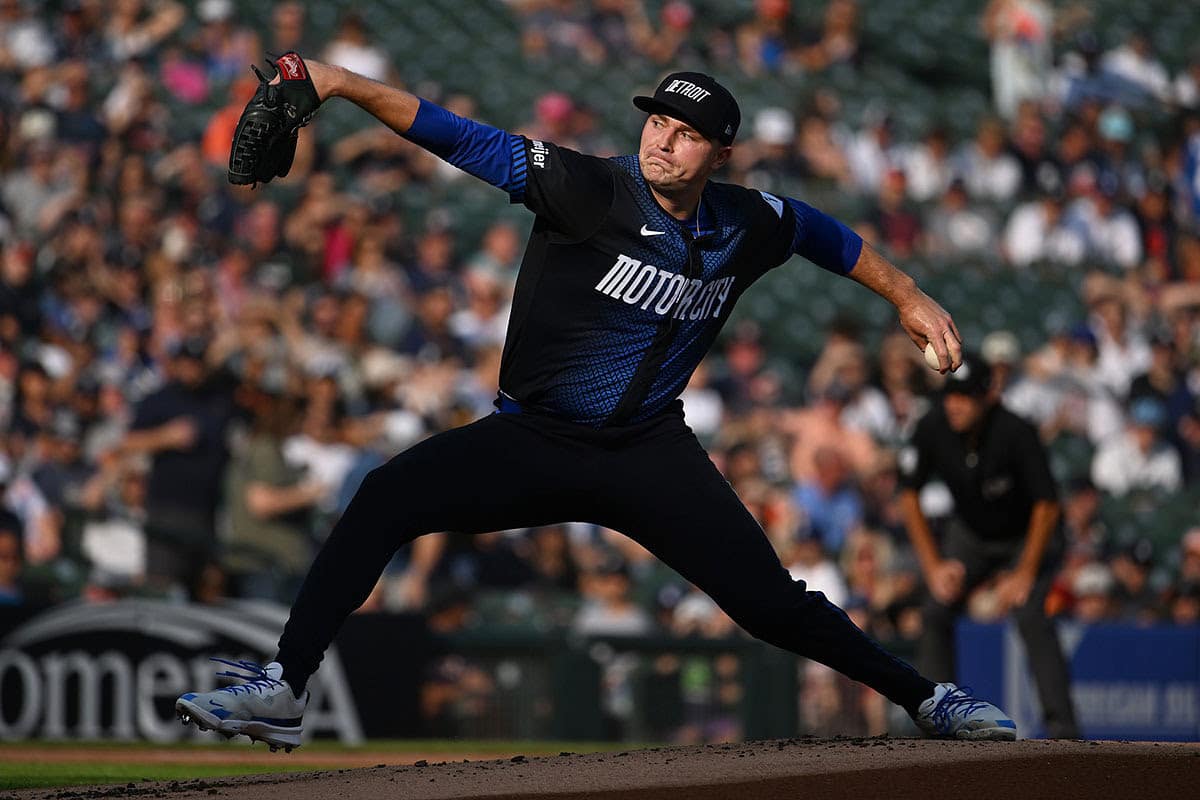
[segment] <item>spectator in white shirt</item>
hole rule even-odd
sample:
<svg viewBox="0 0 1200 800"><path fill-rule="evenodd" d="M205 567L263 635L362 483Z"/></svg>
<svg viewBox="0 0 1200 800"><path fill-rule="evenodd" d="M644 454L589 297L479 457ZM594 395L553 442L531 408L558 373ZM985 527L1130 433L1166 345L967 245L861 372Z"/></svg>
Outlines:
<svg viewBox="0 0 1200 800"><path fill-rule="evenodd" d="M39 16L31 11L26 3L18 1L0 3L0 69L7 72L51 65L55 56L54 39Z"/></svg>
<svg viewBox="0 0 1200 800"><path fill-rule="evenodd" d="M573 630L582 635L646 635L653 629L653 622L649 615L635 602L631 593L631 579L629 566L618 556L614 554L605 558L592 569L584 572L581 578L581 590L584 600L572 623Z"/></svg>
<svg viewBox="0 0 1200 800"><path fill-rule="evenodd" d="M1112 595L1115 584L1113 574L1107 565L1096 561L1083 565L1076 573L1071 583L1071 589L1075 599L1072 615L1075 620L1089 624L1101 623L1112 619L1115 609Z"/></svg>
<svg viewBox="0 0 1200 800"><path fill-rule="evenodd" d="M706 361L702 361L689 379L687 386L680 396L688 425L702 442L710 442L719 433L724 415L724 402L719 392L711 386L709 365Z"/></svg>
<svg viewBox="0 0 1200 800"><path fill-rule="evenodd" d="M975 139L960 150L956 159L956 170L974 199L993 202L1010 202L1021 187L1022 175L1019 162L1006 148L1005 132L1002 123L994 118L985 118L977 129Z"/></svg>
<svg viewBox="0 0 1200 800"><path fill-rule="evenodd" d="M1047 346L1029 356L1024 363L1023 376L1004 391L1005 406L1037 425L1043 441L1052 441L1062 433L1083 436L1094 446L1122 433L1124 423L1120 407L1098 378L1096 336L1086 324L1081 324L1054 336Z"/></svg>
<svg viewBox="0 0 1200 800"><path fill-rule="evenodd" d="M64 156L63 150L55 146L53 140L45 139L30 142L10 169L0 171L0 203L11 213L12 225L21 236L46 235L50 233L82 193L79 172L71 168L70 159Z"/></svg>
<svg viewBox="0 0 1200 800"><path fill-rule="evenodd" d="M1134 31L1122 45L1106 53L1101 60L1101 66L1104 71L1118 76L1138 86L1149 95L1161 102L1169 102L1171 98L1170 78L1166 69L1161 62L1155 57L1149 37L1143 31Z"/></svg>
<svg viewBox="0 0 1200 800"><path fill-rule="evenodd" d="M380 82L398 84L397 77L386 50L370 41L366 22L356 12L348 12L341 18L337 31L324 49L321 56L322 60L345 68Z"/></svg>
<svg viewBox="0 0 1200 800"><path fill-rule="evenodd" d="M938 127L929 131L921 142L907 149L901 158L908 188L909 197L916 202L923 203L938 199L949 187L953 178L953 172L949 158L949 142L945 129Z"/></svg>
<svg viewBox="0 0 1200 800"><path fill-rule="evenodd" d="M1071 266L1079 264L1087 253L1087 241L1079 227L1070 225L1065 215L1062 194L1055 193L1046 195L1017 207L1010 216L1003 235L1002 249L1010 263L1019 267L1025 267L1033 263L1046 261Z"/></svg>
<svg viewBox="0 0 1200 800"><path fill-rule="evenodd" d="M1119 186L1114 180L1097 181L1088 193L1074 202L1067 211L1068 224L1076 225L1086 232L1089 258L1103 265L1116 266L1126 270L1133 270L1141 264L1142 252L1141 236L1135 216L1118 203Z"/></svg>
<svg viewBox="0 0 1200 800"><path fill-rule="evenodd" d="M959 257L989 252L993 248L995 232L998 228L988 211L971 207L965 187L960 180L955 180L946 191L937 207L929 211L926 220L926 250L931 255L949 257Z"/></svg>
<svg viewBox="0 0 1200 800"><path fill-rule="evenodd" d="M1136 490L1172 492L1178 490L1182 478L1179 454L1160 437L1160 431L1167 418L1166 411L1160 401L1145 396L1134 402L1130 410L1128 427L1124 434L1105 443L1098 449L1092 464L1092 479L1097 487L1116 496L1121 496Z"/></svg>
<svg viewBox="0 0 1200 800"><path fill-rule="evenodd" d="M825 347L810 373L809 390L813 397L822 397L836 384L837 392L844 395L844 406L840 416L841 425L866 433L878 440L885 440L893 431L895 423L887 397L882 391L869 383L870 371L865 349L858 342L836 342L830 341Z"/></svg>
<svg viewBox="0 0 1200 800"><path fill-rule="evenodd" d="M1145 372L1151 366L1152 354L1146 338L1136 326L1130 324L1128 311L1122 299L1116 292L1107 289L1091 300L1092 319L1091 325L1096 334L1098 354L1097 363L1097 374L1100 382L1119 398L1127 398L1133 378Z"/></svg>
<svg viewBox="0 0 1200 800"><path fill-rule="evenodd" d="M785 557L787 569L794 580L804 580L809 591L821 591L830 602L840 607L844 605L848 595L848 591L845 580L837 564L829 558L822 544L821 538L810 531L804 531L793 540L791 550Z"/></svg>
<svg viewBox="0 0 1200 800"><path fill-rule="evenodd" d="M1021 101L1027 99L1040 101L1046 93L1052 62L1052 44L1054 24L1054 11L1052 6L1043 0L991 0L988 4L982 20L984 33L992 44L990 56L993 99L998 112L1010 119L1014 116Z"/></svg>
<svg viewBox="0 0 1200 800"><path fill-rule="evenodd" d="M893 122L888 115L880 115L876 118L869 120L862 131L855 135L847 147L847 157L855 185L861 192L873 195L878 193L885 175L897 165L898 156L893 139Z"/></svg>
<svg viewBox="0 0 1200 800"><path fill-rule="evenodd" d="M485 265L477 265L466 270L462 278L466 296L465 305L451 315L449 322L451 332L474 349L489 346L502 346L511 309L502 277L497 271Z"/></svg>
<svg viewBox="0 0 1200 800"><path fill-rule="evenodd" d="M1184 108L1195 110L1200 107L1200 50L1192 58L1191 62L1177 75L1173 83L1174 98L1175 103Z"/></svg>

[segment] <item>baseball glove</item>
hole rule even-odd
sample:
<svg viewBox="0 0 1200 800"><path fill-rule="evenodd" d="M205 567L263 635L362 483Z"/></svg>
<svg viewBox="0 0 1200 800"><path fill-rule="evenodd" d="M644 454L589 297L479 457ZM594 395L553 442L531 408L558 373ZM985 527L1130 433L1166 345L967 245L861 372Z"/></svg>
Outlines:
<svg viewBox="0 0 1200 800"><path fill-rule="evenodd" d="M228 170L228 181L238 185L264 183L288 174L295 154L298 130L309 123L321 103L303 60L296 52L288 52L273 60L267 59L273 73L267 76L255 66L250 66L260 81L258 89L243 111L234 134ZM269 83L278 74L281 80L276 84Z"/></svg>

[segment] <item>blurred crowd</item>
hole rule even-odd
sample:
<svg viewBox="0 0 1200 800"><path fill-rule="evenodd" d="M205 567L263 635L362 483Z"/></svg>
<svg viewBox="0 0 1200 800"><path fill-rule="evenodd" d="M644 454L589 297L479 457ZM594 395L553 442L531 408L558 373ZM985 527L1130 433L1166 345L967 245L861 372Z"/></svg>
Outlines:
<svg viewBox="0 0 1200 800"><path fill-rule="evenodd" d="M405 198L438 195L463 176L377 124L343 136L321 137L321 118L303 131L291 176L253 191L223 178L233 128L256 83L246 65L293 48L401 86L404 61L362 17L347 11L332 29L316 29L303 2L273 2L261 28L245 20L233 0L0 0L0 604L34 604L140 595L214 602L230 596L289 602L321 541L367 471L423 437L489 413L526 224L495 194L495 215L468 237L453 206L434 204L414 223ZM903 267L907 258L938 258L969 278L975 261L999 258L1005 275L1071 276L1086 313L1031 350L1009 329L972 343L993 366L1006 404L1035 422L1051 450L1082 454L1061 478L1068 551L1050 609L1065 618L1191 624L1200 620L1200 513L1194 503L1155 535L1121 535L1107 509L1130 514L1198 495L1200 460L1200 53L1158 53L1147 30L1107 39L1090 30L1087 9L1032 0L991 0L978 22L991 51L993 111L973 121L974 135L956 138L950 125L906 132L883 104L854 120L820 75L870 62L859 2L828 0L815 24L802 24L788 0L756 0L736 27L704 26L704 7L681 0L509 0L526 64L568 56L594 65L629 58L655 68L699 68L742 76L809 75L813 91L750 107L726 179L802 198L811 191L854 198L862 212L846 221ZM919 637L922 583L896 509L897 455L914 423L937 400L938 377L899 331L868 350L865 322L843 313L829 326L815 360L766 347L771 333L748 319L734 323L684 393L687 419L794 573L844 607L865 630L887 641ZM731 636L735 626L714 604L615 531L575 523L477 536L432 535L399 553L364 609L422 611L444 632L497 622L604 635ZM571 96L549 91L511 128L603 155L633 146ZM718 660L691 674L704 715L681 738L729 737L728 709L740 694L735 665ZM431 717L471 697L469 668L449 661L427 697ZM809 719L829 718L853 689L828 677L805 684ZM421 87L456 112L472 115L476 98ZM935 485L921 499L935 522L953 511ZM611 714L622 715L620 661L611 662ZM203 116L203 135L180 138L179 120ZM987 586L970 603L975 617L990 618ZM864 730L878 730L880 708L864 705Z"/></svg>

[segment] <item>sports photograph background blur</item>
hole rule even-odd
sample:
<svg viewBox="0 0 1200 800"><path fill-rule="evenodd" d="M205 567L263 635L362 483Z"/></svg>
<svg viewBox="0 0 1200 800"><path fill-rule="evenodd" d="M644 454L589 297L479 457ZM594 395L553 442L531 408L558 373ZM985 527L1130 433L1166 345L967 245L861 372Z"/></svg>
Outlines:
<svg viewBox="0 0 1200 800"><path fill-rule="evenodd" d="M417 441L492 413L516 274L533 215L348 105L323 110L300 132L289 174L253 188L229 183L230 143L266 53L302 52L515 133L602 157L633 151L643 119L628 103L675 69L714 74L738 96L743 122L731 160L714 179L803 200L843 221L952 311L965 344L988 364L997 401L1036 428L1057 487L1062 548L1045 604L1071 671L1070 693L1084 738L1197 740L1200 722L1200 12L1186 3L1028 0L665 2L654 0L471 0L442 4L248 0L0 0L0 740L201 740L173 717L177 695L218 685L209 656L268 661L311 560L366 474ZM616 530L568 522L478 535L432 534L399 551L312 678L305 735L355 745L371 739L426 738L712 743L767 737L908 734L905 714L853 680L750 638L711 600ZM925 632L926 581L905 529L901 487L917 422L942 400L943 384L881 299L798 258L752 287L682 395L686 420L794 577L823 593L892 653L913 659ZM1037 686L993 578L972 591L957 627L957 680L998 701L1029 736L1045 735ZM940 537L955 513L947 486L933 480L920 490L920 510Z"/></svg>

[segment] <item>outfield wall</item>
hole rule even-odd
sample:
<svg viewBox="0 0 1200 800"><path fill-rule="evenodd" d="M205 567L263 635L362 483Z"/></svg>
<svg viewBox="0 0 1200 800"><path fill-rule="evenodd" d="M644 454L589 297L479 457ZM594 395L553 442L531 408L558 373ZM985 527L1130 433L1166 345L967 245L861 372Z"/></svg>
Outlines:
<svg viewBox="0 0 1200 800"><path fill-rule="evenodd" d="M569 632L477 630L435 637L420 614L352 614L310 685L313 696L305 721L308 734L354 744L369 738L444 737L448 738L670 741L685 729L708 739L787 737L812 730L798 714L799 683L796 657L744 637L719 640L573 636ZM37 613L0 609L0 741L35 739L138 739L165 743L205 736L174 719L173 701L181 692L214 689L223 666L209 661L210 655L264 662L272 656L287 610L277 605L243 602L205 606L127 600L105 604L70 603ZM1086 738L1200 741L1200 627L1065 624L1058 627L1073 673L1073 695ZM1001 703L1029 737L1042 736L1038 698L1014 626L963 623L958 641L960 682Z"/></svg>
<svg viewBox="0 0 1200 800"><path fill-rule="evenodd" d="M305 718L306 733L354 744L369 738L443 737L489 739L668 740L683 726L723 724L733 739L792 736L797 730L797 659L744 636L721 640L574 636L568 631L480 630L435 637L420 614L358 614L350 616L309 686L312 696ZM263 663L272 657L287 611L278 605L244 602L207 606L127 600L107 604L70 603L33 614L0 610L0 741L35 739L139 739L167 743L205 735L177 723L172 703L184 691L207 691L219 685L216 673L229 668L209 661L210 656Z"/></svg>
<svg viewBox="0 0 1200 800"><path fill-rule="evenodd" d="M1067 622L1058 626L1059 638L1070 665L1073 696L1082 733L1088 739L1200 741L1200 626L1163 626L1143 627L1120 624L1085 625ZM982 696L996 698L1018 724L1020 730L1035 738L1043 735L1040 706L1021 639L1014 625L963 623L959 626L958 647L959 678Z"/></svg>

